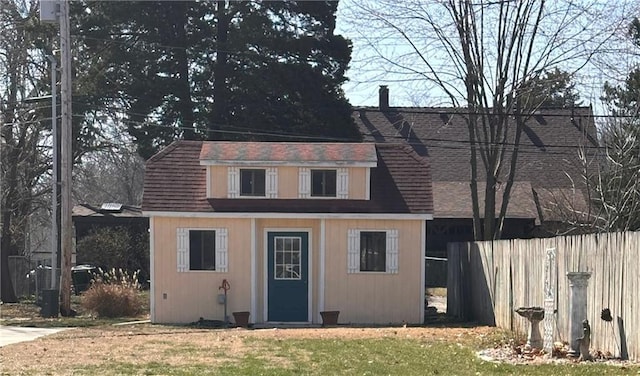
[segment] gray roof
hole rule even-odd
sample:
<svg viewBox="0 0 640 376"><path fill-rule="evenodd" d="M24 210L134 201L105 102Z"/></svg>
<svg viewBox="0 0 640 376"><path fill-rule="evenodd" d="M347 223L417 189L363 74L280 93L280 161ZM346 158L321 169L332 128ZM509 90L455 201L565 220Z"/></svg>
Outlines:
<svg viewBox="0 0 640 376"><path fill-rule="evenodd" d="M583 206L587 204L580 184L581 168L579 153L581 147L588 151L588 155L595 155L598 144L591 108L581 107L570 109L553 108L540 110L526 122L522 137L514 185L507 217L529 218L550 219L554 204L551 197L566 196ZM411 145L418 154L428 158L433 181L434 217L472 218L469 188L471 170L466 109L440 108L393 108L383 111L376 107L363 107L354 109L354 118L366 142L397 142L401 140ZM535 201L541 198L548 198L538 207ZM482 173L479 180L485 180Z"/></svg>

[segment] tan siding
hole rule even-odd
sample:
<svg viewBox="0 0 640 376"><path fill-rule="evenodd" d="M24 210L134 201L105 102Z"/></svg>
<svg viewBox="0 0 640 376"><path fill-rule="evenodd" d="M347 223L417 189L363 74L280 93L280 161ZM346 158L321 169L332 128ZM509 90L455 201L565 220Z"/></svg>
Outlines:
<svg viewBox="0 0 640 376"><path fill-rule="evenodd" d="M422 256L421 243L421 221L379 220L356 220L326 219L325 224L326 238L324 304L324 310L340 310L340 323L398 323L403 322L418 323L423 303L420 294ZM251 307L251 219L162 218L155 216L154 221L155 322L186 323L196 321L200 317L211 319L223 319L223 306L217 303L218 288L225 277L231 283L228 313L231 317L233 311L248 311ZM263 322L265 307L265 237L268 230L310 231L310 250L312 321L316 323L320 322L318 304L323 290L320 283L320 219L295 220L290 219L256 219L256 297L256 313L250 318L251 322ZM347 229L397 229L399 233L399 274L373 273L347 274ZM227 273L209 272L177 272L176 229L181 227L192 228L212 228L223 227L228 229L229 269ZM163 294L167 294L167 299L163 299Z"/></svg>
<svg viewBox="0 0 640 376"><path fill-rule="evenodd" d="M298 167L282 167L277 167L278 175L278 198L293 199L298 197L298 186L299 182L298 171ZM211 198L227 198L228 182L228 166L207 166L210 170L210 176ZM357 167L349 168L349 197L352 199L365 199L367 190L366 172L367 168ZM270 166L257 166L253 168L267 168Z"/></svg>
<svg viewBox="0 0 640 376"><path fill-rule="evenodd" d="M421 264L423 263L421 245L421 221L347 220L326 220L326 259L325 310L340 310L340 323L399 323L404 321L410 323L419 323L424 299L420 297L421 289ZM347 273L347 229L378 230L397 229L399 233L399 274L373 273Z"/></svg>
<svg viewBox="0 0 640 376"><path fill-rule="evenodd" d="M298 198L298 186L299 182L298 177L298 167L278 167L278 198L290 199L294 198Z"/></svg>
<svg viewBox="0 0 640 376"><path fill-rule="evenodd" d="M359 167L349 168L349 197L352 199L366 199L367 186L366 175L366 171L368 168Z"/></svg>
<svg viewBox="0 0 640 376"><path fill-rule="evenodd" d="M211 172L210 177L211 181L210 184L212 192L211 197L214 198L227 198L228 182L228 168L225 166L208 166Z"/></svg>
<svg viewBox="0 0 640 376"><path fill-rule="evenodd" d="M162 323L186 323L196 321L201 318L223 320L223 306L217 303L218 288L226 277L230 285L228 315L232 317L232 311L250 311L251 296L250 275L250 219L213 219L191 218L154 218L154 247L155 279L154 298L156 306L155 321ZM217 272L197 271L177 273L176 229L180 227L197 228L228 228L228 272L224 273ZM163 293L167 298L163 300Z"/></svg>

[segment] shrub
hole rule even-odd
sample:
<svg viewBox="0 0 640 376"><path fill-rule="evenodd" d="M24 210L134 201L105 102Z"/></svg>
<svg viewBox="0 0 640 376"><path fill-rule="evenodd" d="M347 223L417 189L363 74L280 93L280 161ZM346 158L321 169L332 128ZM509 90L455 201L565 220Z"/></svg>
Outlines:
<svg viewBox="0 0 640 376"><path fill-rule="evenodd" d="M138 282L138 272L131 274L121 269L112 269L106 272L99 269L94 275L91 286L81 295L81 304L83 308L99 317L129 317L139 315L143 310L143 303L139 294L140 286Z"/></svg>
<svg viewBox="0 0 640 376"><path fill-rule="evenodd" d="M102 267L103 269L122 268L131 273L139 269L140 282L149 279L149 232L139 233L136 227L128 228L118 226L119 227L93 228L87 235L79 239L76 246L77 252L77 262Z"/></svg>

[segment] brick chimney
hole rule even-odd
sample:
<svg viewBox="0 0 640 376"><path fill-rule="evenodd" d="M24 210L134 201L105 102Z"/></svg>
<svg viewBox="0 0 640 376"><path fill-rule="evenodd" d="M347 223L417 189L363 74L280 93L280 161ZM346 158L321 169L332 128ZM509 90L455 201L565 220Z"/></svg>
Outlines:
<svg viewBox="0 0 640 376"><path fill-rule="evenodd" d="M389 90L387 86L388 85L380 85L379 90L379 108L381 111L385 111L389 110Z"/></svg>

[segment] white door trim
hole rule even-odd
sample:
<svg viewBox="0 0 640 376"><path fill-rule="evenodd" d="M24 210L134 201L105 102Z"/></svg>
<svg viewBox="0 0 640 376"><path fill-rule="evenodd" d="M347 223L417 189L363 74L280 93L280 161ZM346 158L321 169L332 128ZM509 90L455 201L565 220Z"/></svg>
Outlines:
<svg viewBox="0 0 640 376"><path fill-rule="evenodd" d="M250 317L252 317L254 321L257 321L257 248L257 238L256 219L252 218L250 223L251 229L250 228L251 238L251 262L251 292L250 313Z"/></svg>

